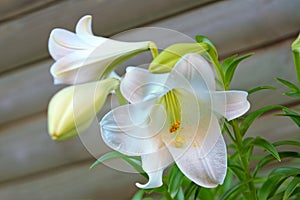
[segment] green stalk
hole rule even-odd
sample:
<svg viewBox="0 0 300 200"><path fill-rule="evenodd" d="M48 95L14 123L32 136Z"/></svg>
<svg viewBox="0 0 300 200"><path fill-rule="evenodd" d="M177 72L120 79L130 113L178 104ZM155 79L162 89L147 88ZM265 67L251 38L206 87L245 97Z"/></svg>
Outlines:
<svg viewBox="0 0 300 200"><path fill-rule="evenodd" d="M296 73L298 80L298 84L300 87L300 55L298 51L293 51L293 56L296 72Z"/></svg>
<svg viewBox="0 0 300 200"><path fill-rule="evenodd" d="M246 178L249 181L248 184L247 183L250 192L250 196L252 200L257 200L257 196L256 189L254 184L253 179L250 172L249 163L247 157L243 148L243 141L240 131L237 119L235 119L231 121L231 124L233 128L235 137L236 138L235 142L242 166L243 167Z"/></svg>
<svg viewBox="0 0 300 200"><path fill-rule="evenodd" d="M116 95L120 104L120 105L124 105L128 103L127 101L122 94L120 90L120 88L118 88L115 90L116 94Z"/></svg>

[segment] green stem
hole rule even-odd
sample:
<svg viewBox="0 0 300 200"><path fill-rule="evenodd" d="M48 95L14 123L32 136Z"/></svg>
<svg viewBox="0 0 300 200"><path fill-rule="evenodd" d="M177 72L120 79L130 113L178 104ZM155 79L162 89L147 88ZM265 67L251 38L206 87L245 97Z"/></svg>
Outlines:
<svg viewBox="0 0 300 200"><path fill-rule="evenodd" d="M120 88L118 88L115 90L116 94L116 95L120 104L120 105L124 105L128 103L127 101L122 94L120 90Z"/></svg>
<svg viewBox="0 0 300 200"><path fill-rule="evenodd" d="M237 119L235 119L231 121L231 124L233 128L235 137L236 138L235 142L242 166L243 167L246 178L249 182L248 183L250 194L252 200L257 200L256 188L255 187L252 176L251 175L249 166L249 162L247 158L246 154L243 148L243 140L240 131Z"/></svg>
<svg viewBox="0 0 300 200"><path fill-rule="evenodd" d="M153 59L154 59L158 56L159 52L158 54L158 49L155 43L153 42L151 42L149 46L149 48L152 54Z"/></svg>
<svg viewBox="0 0 300 200"><path fill-rule="evenodd" d="M298 84L300 87L300 55L298 51L293 51L293 56L296 72L296 73L298 80Z"/></svg>

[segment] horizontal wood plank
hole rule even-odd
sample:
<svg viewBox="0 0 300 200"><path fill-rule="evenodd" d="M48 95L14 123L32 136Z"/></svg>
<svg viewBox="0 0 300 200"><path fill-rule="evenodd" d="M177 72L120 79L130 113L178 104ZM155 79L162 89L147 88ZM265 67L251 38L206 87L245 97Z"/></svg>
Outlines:
<svg viewBox="0 0 300 200"><path fill-rule="evenodd" d="M44 1L36 0L2 0L0 3L0 22L11 19L11 18L15 18L19 16L36 10L42 7L49 5L49 3L52 3L58 0L42 0Z"/></svg>
<svg viewBox="0 0 300 200"><path fill-rule="evenodd" d="M139 181L147 181L137 174L130 174L116 171L103 165L98 167L93 170L88 169L91 163L90 161L78 164L62 169L56 169L50 172L38 176L26 178L22 180L0 185L0 195L1 199L13 200L22 199L31 199L36 200L40 199L47 200L54 200L52 199L65 200L74 199L78 200L89 199L102 199L125 200L131 199L136 190L135 183Z"/></svg>
<svg viewBox="0 0 300 200"><path fill-rule="evenodd" d="M175 14L194 7L202 5L213 0L173 0L171 4L169 0L154 0L150 1L130 0L116 0L112 1L106 0L87 0L83 1L79 0L65 0L46 8L13 20L0 24L0 46L5 47L5 51L1 51L0 58L1 62L0 67L0 72L6 71L10 69L48 57L47 42L50 32L53 28L60 27L73 30L78 19L84 15L89 14L93 15L95 19L94 24L95 32L101 35L107 36L137 26Z"/></svg>

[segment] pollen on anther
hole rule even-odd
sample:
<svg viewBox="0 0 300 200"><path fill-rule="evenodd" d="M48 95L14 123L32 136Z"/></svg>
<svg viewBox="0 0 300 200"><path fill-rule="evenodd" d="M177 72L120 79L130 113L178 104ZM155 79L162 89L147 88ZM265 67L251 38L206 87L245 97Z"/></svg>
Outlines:
<svg viewBox="0 0 300 200"><path fill-rule="evenodd" d="M173 123L172 125L169 129L170 134L171 133L175 133L180 127L180 122L178 119L175 123L174 121L174 125Z"/></svg>

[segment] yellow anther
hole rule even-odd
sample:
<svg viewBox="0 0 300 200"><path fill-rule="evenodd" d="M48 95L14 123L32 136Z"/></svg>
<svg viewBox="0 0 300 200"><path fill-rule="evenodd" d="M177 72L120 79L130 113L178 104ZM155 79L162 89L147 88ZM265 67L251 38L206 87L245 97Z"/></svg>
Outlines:
<svg viewBox="0 0 300 200"><path fill-rule="evenodd" d="M170 134L171 133L175 133L180 127L180 122L178 119L177 121L173 123L171 127L169 129Z"/></svg>
<svg viewBox="0 0 300 200"><path fill-rule="evenodd" d="M175 147L179 148L183 147L184 144L186 140L182 137L180 136L176 136L175 139L174 143Z"/></svg>

